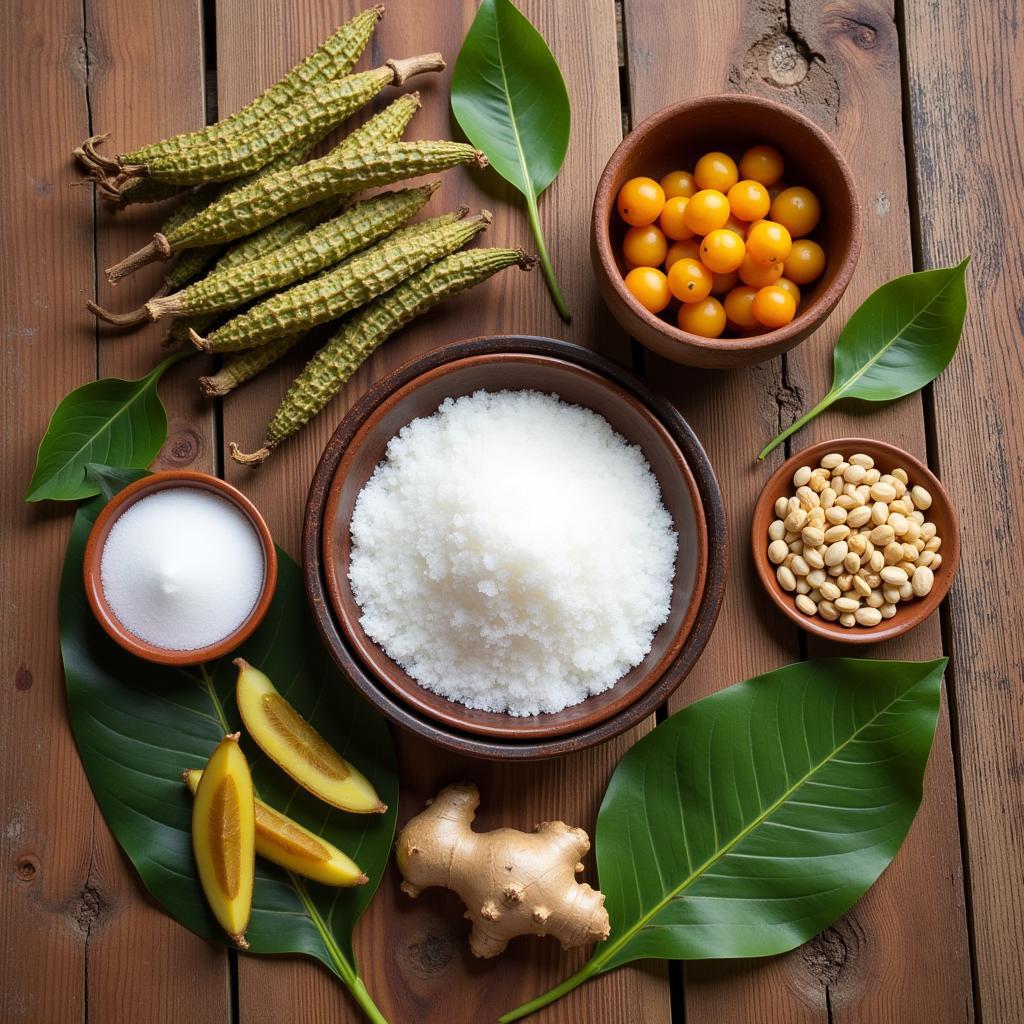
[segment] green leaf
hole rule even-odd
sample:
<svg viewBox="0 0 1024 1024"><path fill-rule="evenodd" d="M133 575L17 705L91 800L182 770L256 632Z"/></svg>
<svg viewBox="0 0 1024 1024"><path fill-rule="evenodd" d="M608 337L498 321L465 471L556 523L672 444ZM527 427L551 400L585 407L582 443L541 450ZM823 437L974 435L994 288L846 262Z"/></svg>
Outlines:
<svg viewBox="0 0 1024 1024"><path fill-rule="evenodd" d="M44 500L77 500L99 494L98 485L86 477L86 467L90 462L144 469L157 454L167 437L166 413L157 393L157 384L168 367L193 353L184 350L167 357L142 379L127 381L111 377L90 382L69 393L56 408L38 450L36 467L25 498L29 502Z"/></svg>
<svg viewBox="0 0 1024 1024"><path fill-rule="evenodd" d="M99 494L107 501L129 484L142 477L148 475L147 470L115 467L93 463L88 463L85 468L86 479L97 488Z"/></svg>
<svg viewBox="0 0 1024 1024"><path fill-rule="evenodd" d="M953 358L960 340L967 307L965 278L969 255L959 265L906 275L887 282L866 299L845 325L834 350L834 375L832 387L821 402L773 439L758 455L762 460L780 443L840 398L857 398L869 401L887 401L908 395L934 380Z"/></svg>
<svg viewBox="0 0 1024 1024"><path fill-rule="evenodd" d="M190 837L191 797L181 778L183 769L202 767L224 733L242 726L233 695L237 671L228 658L193 669L168 668L140 661L112 642L91 615L82 587L82 558L87 534L104 501L100 498L77 510L60 585L60 630L72 731L92 789L106 821L151 894L174 919L205 938L230 945L208 909L195 871ZM279 550L279 578L271 609L254 636L234 652L264 670L301 714L311 721L320 733L369 777L390 809L385 815L351 815L328 807L301 789L246 739L242 740L260 797L318 833L352 856L371 880L365 886L339 889L300 879L258 859L252 918L247 933L252 953L300 953L316 958L346 983L372 1021L383 1021L357 974L352 948L352 930L377 888L389 856L395 828L398 793L393 746L387 726L336 671L309 617L301 569Z"/></svg>
<svg viewBox="0 0 1024 1024"><path fill-rule="evenodd" d="M937 722L944 659L924 663L834 659L792 665L723 690L680 711L639 741L618 764L599 812L596 840L599 875L611 921L611 935L579 973L551 992L500 1019L517 1020L593 976L640 958L686 959L764 956L785 952L809 939L845 913L887 867L906 835L921 800L923 774Z"/></svg>
<svg viewBox="0 0 1024 1024"><path fill-rule="evenodd" d="M524 195L547 286L562 318L568 322L570 315L557 283L540 226L537 199L560 170L569 144L571 114L567 90L558 66L545 41L525 16L508 0L483 0L461 48L452 75L451 100L454 116L471 143L486 154L495 170Z"/></svg>

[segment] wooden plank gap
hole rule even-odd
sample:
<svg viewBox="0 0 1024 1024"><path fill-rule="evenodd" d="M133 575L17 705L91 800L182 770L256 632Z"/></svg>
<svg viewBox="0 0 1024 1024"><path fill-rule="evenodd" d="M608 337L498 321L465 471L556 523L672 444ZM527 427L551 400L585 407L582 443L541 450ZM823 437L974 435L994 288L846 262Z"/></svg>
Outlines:
<svg viewBox="0 0 1024 1024"><path fill-rule="evenodd" d="M944 675L948 710L953 764L961 864L963 871L966 932L969 954L971 1000L976 1021L980 1021L978 961L974 891L966 814L966 797L963 780L962 740L956 654L950 604L947 599L940 608L939 623L942 652L949 658ZM905 0L894 0L894 20L898 40L901 83L903 131L913 270L927 269L923 250L918 158L911 100ZM941 449L937 436L937 419L934 385L929 383L922 391L926 456L928 464L941 479Z"/></svg>

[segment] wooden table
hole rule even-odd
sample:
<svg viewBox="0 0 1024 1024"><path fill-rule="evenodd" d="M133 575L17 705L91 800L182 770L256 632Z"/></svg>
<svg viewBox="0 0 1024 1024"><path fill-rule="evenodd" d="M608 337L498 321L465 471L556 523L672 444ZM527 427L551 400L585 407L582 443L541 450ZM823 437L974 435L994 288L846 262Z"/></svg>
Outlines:
<svg viewBox="0 0 1024 1024"><path fill-rule="evenodd" d="M704 442L719 475L731 518L732 561L727 599L710 647L667 711L733 682L797 659L831 652L781 619L758 594L744 542L753 497L782 450L761 467L752 458L763 442L827 387L834 336L854 308L881 282L914 269L954 263L971 251L971 308L960 353L936 386L884 407L833 409L793 439L796 445L857 431L893 441L930 460L960 503L965 558L946 609L906 639L870 651L876 657L951 657L943 715L928 769L925 800L908 839L889 870L847 917L790 955L762 961L637 965L604 976L536 1017L550 1023L890 1024L1024 1021L1024 867L1024 648L1017 549L1022 543L1022 215L1021 183L1024 38L1019 5L885 0L694 0L686 5L648 0L520 0L565 69L575 127L565 168L540 206L574 322L560 323L537 275L512 274L412 326L380 351L331 410L256 473L223 462L226 440L252 443L298 363L281 366L221 405L199 399L194 362L175 369L163 386L172 432L157 464L225 473L263 508L279 543L296 553L304 496L322 446L349 403L381 374L447 339L504 331L554 335L599 348L632 367L676 402ZM311 962L239 957L195 938L149 902L94 805L68 730L55 620L56 581L71 516L67 508L21 503L38 440L60 396L94 376L140 376L157 358L159 327L124 336L97 330L82 308L86 297L130 309L154 290L155 271L110 290L99 271L144 240L159 213L111 213L75 182L69 151L84 136L107 129L124 149L233 111L276 78L359 6L354 0L8 0L3 6L4 197L2 206L3 414L2 622L0 1019L6 1024L358 1021L359 1015L342 987ZM787 357L747 371L711 374L678 368L629 346L597 299L588 260L588 205L600 170L624 130L671 100L721 90L744 90L790 103L830 131L852 164L865 206L864 251L850 290L825 328ZM358 931L357 952L367 985L392 1022L485 1022L565 976L584 956L561 954L554 942L519 941L497 962L471 959L456 898L436 891L414 904L401 895L393 868ZM641 730L593 751L545 765L507 769L454 759L397 736L404 779L403 820L442 782L469 777L482 787L481 827L561 816L589 827L614 764ZM393 0L372 45L372 61L438 49L452 62L474 12L474 0ZM447 174L443 198L495 209L491 243L530 243L521 205L489 175ZM425 84L413 137L450 136L447 76Z"/></svg>

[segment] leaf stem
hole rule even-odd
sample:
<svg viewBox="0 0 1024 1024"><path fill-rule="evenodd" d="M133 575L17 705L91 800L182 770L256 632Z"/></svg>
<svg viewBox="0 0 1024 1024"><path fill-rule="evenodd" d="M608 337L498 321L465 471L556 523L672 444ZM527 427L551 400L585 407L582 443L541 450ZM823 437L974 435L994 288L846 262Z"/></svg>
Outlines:
<svg viewBox="0 0 1024 1024"><path fill-rule="evenodd" d="M304 883L300 878L289 871L288 876L305 907L326 948L338 975L350 991L354 999L373 1024L390 1024L376 1005L354 967L345 956L310 897Z"/></svg>
<svg viewBox="0 0 1024 1024"><path fill-rule="evenodd" d="M561 983L543 994L527 1002L503 1015L499 1018L499 1024L505 1024L525 1018L545 1006L558 1000L582 984L598 972L595 958L586 963L581 969Z"/></svg>
<svg viewBox="0 0 1024 1024"><path fill-rule="evenodd" d="M571 316L556 279L554 271L547 249L540 222L537 199L530 188L525 194L529 220L538 250L538 254L544 278L550 294L563 321L567 323L571 322Z"/></svg>
<svg viewBox="0 0 1024 1024"><path fill-rule="evenodd" d="M787 438L800 429L807 423L827 408L840 397L841 392L837 390L832 390L815 406L795 421L791 425L781 432L761 450L757 457L761 461Z"/></svg>

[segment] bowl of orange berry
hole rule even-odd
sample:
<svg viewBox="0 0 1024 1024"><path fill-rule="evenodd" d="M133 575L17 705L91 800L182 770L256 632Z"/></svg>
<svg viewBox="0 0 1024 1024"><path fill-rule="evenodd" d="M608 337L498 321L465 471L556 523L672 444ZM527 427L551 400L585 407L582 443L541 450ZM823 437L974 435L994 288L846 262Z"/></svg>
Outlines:
<svg viewBox="0 0 1024 1024"><path fill-rule="evenodd" d="M861 207L850 169L831 138L809 119L773 101L739 94L694 98L663 109L632 131L614 152L601 177L594 202L591 237L592 259L602 297L624 330L648 348L675 362L702 367L725 368L761 363L798 345L826 319L847 287L860 253Z"/></svg>

